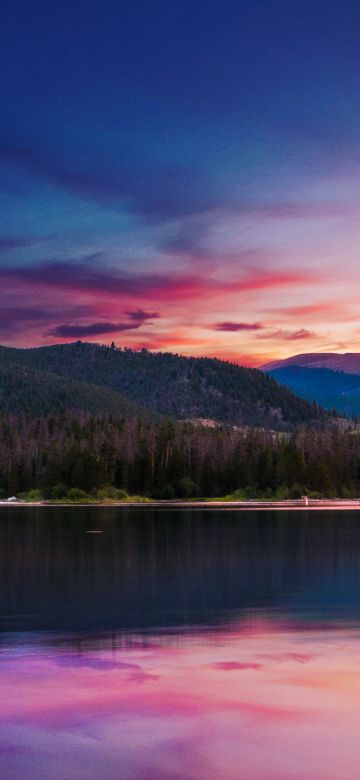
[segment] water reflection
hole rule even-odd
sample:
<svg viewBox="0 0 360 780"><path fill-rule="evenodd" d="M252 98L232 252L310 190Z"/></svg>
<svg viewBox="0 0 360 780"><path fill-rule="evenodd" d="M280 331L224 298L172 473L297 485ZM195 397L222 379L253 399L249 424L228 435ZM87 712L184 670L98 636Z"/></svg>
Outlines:
<svg viewBox="0 0 360 780"><path fill-rule="evenodd" d="M175 511L91 509L11 509L0 512L0 627L4 630L63 630L70 631L117 630L222 623L251 608L331 615L335 613L360 615L360 512L275 512ZM89 530L103 531L89 535Z"/></svg>
<svg viewBox="0 0 360 780"><path fill-rule="evenodd" d="M169 634L128 635L126 641L103 636L102 641L88 637L80 648L75 641L47 636L39 643L3 643L0 668L1 778L47 779L82 778L93 780L103 777L130 780L255 780L359 780L360 758L358 747L358 721L360 714L360 628L332 623L329 629L273 622L267 617L253 617L244 619L241 628L228 626L226 631L194 631Z"/></svg>

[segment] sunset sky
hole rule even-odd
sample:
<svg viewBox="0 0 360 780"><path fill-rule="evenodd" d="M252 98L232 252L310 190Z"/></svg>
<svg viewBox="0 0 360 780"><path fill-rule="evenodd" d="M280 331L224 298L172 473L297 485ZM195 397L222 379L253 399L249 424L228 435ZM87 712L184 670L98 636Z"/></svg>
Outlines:
<svg viewBox="0 0 360 780"><path fill-rule="evenodd" d="M348 0L197 0L89 0L75 3L39 0L5 0L1 24L1 61L0 344L28 346L80 339L200 355L212 355L253 366L302 351L360 351L359 291L360 203L360 2Z"/></svg>

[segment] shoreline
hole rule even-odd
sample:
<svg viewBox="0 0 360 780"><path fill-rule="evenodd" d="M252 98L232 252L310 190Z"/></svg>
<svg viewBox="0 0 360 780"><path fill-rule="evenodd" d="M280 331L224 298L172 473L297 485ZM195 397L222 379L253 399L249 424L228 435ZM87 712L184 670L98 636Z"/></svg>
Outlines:
<svg viewBox="0 0 360 780"><path fill-rule="evenodd" d="M132 508L155 509L208 509L212 510L217 509L252 511L284 510L311 511L329 510L333 511L350 510L360 510L360 499L309 499L306 505L303 499L297 500L271 501L262 500L234 501L210 501L157 500L146 502L120 502L113 501L105 502L71 502L33 501L0 501L0 509L5 507L30 508L61 508L65 507L76 508L109 508L120 509Z"/></svg>

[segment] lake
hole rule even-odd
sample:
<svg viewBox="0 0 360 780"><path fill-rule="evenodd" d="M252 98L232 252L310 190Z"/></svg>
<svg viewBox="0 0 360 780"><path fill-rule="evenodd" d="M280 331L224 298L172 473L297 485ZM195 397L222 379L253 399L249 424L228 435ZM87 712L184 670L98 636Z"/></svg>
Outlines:
<svg viewBox="0 0 360 780"><path fill-rule="evenodd" d="M0 780L54 780L115 778L125 780L359 780L358 724L360 716L360 511L260 511L130 508L13 507L0 509Z"/></svg>

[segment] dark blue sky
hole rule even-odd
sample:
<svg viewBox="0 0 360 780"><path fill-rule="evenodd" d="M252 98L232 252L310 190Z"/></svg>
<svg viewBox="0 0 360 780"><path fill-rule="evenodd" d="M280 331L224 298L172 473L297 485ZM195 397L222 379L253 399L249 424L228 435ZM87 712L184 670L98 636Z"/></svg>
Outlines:
<svg viewBox="0 0 360 780"><path fill-rule="evenodd" d="M43 343L81 332L100 339L114 326L114 337L125 329L127 342L256 360L270 355L355 344L358 335L341 315L341 303L350 296L357 267L357 225L360 112L359 98L360 10L359 2L223 1L92 2L5 2L2 14L1 49L1 117L0 160L3 185L1 198L0 275L8 292L9 310L0 313L0 339L5 343ZM329 296L337 306L336 328L324 312ZM127 311L142 310L159 316L129 320ZM309 322L290 314L290 302L296 311L308 307ZM28 297L35 303L29 319Z"/></svg>

